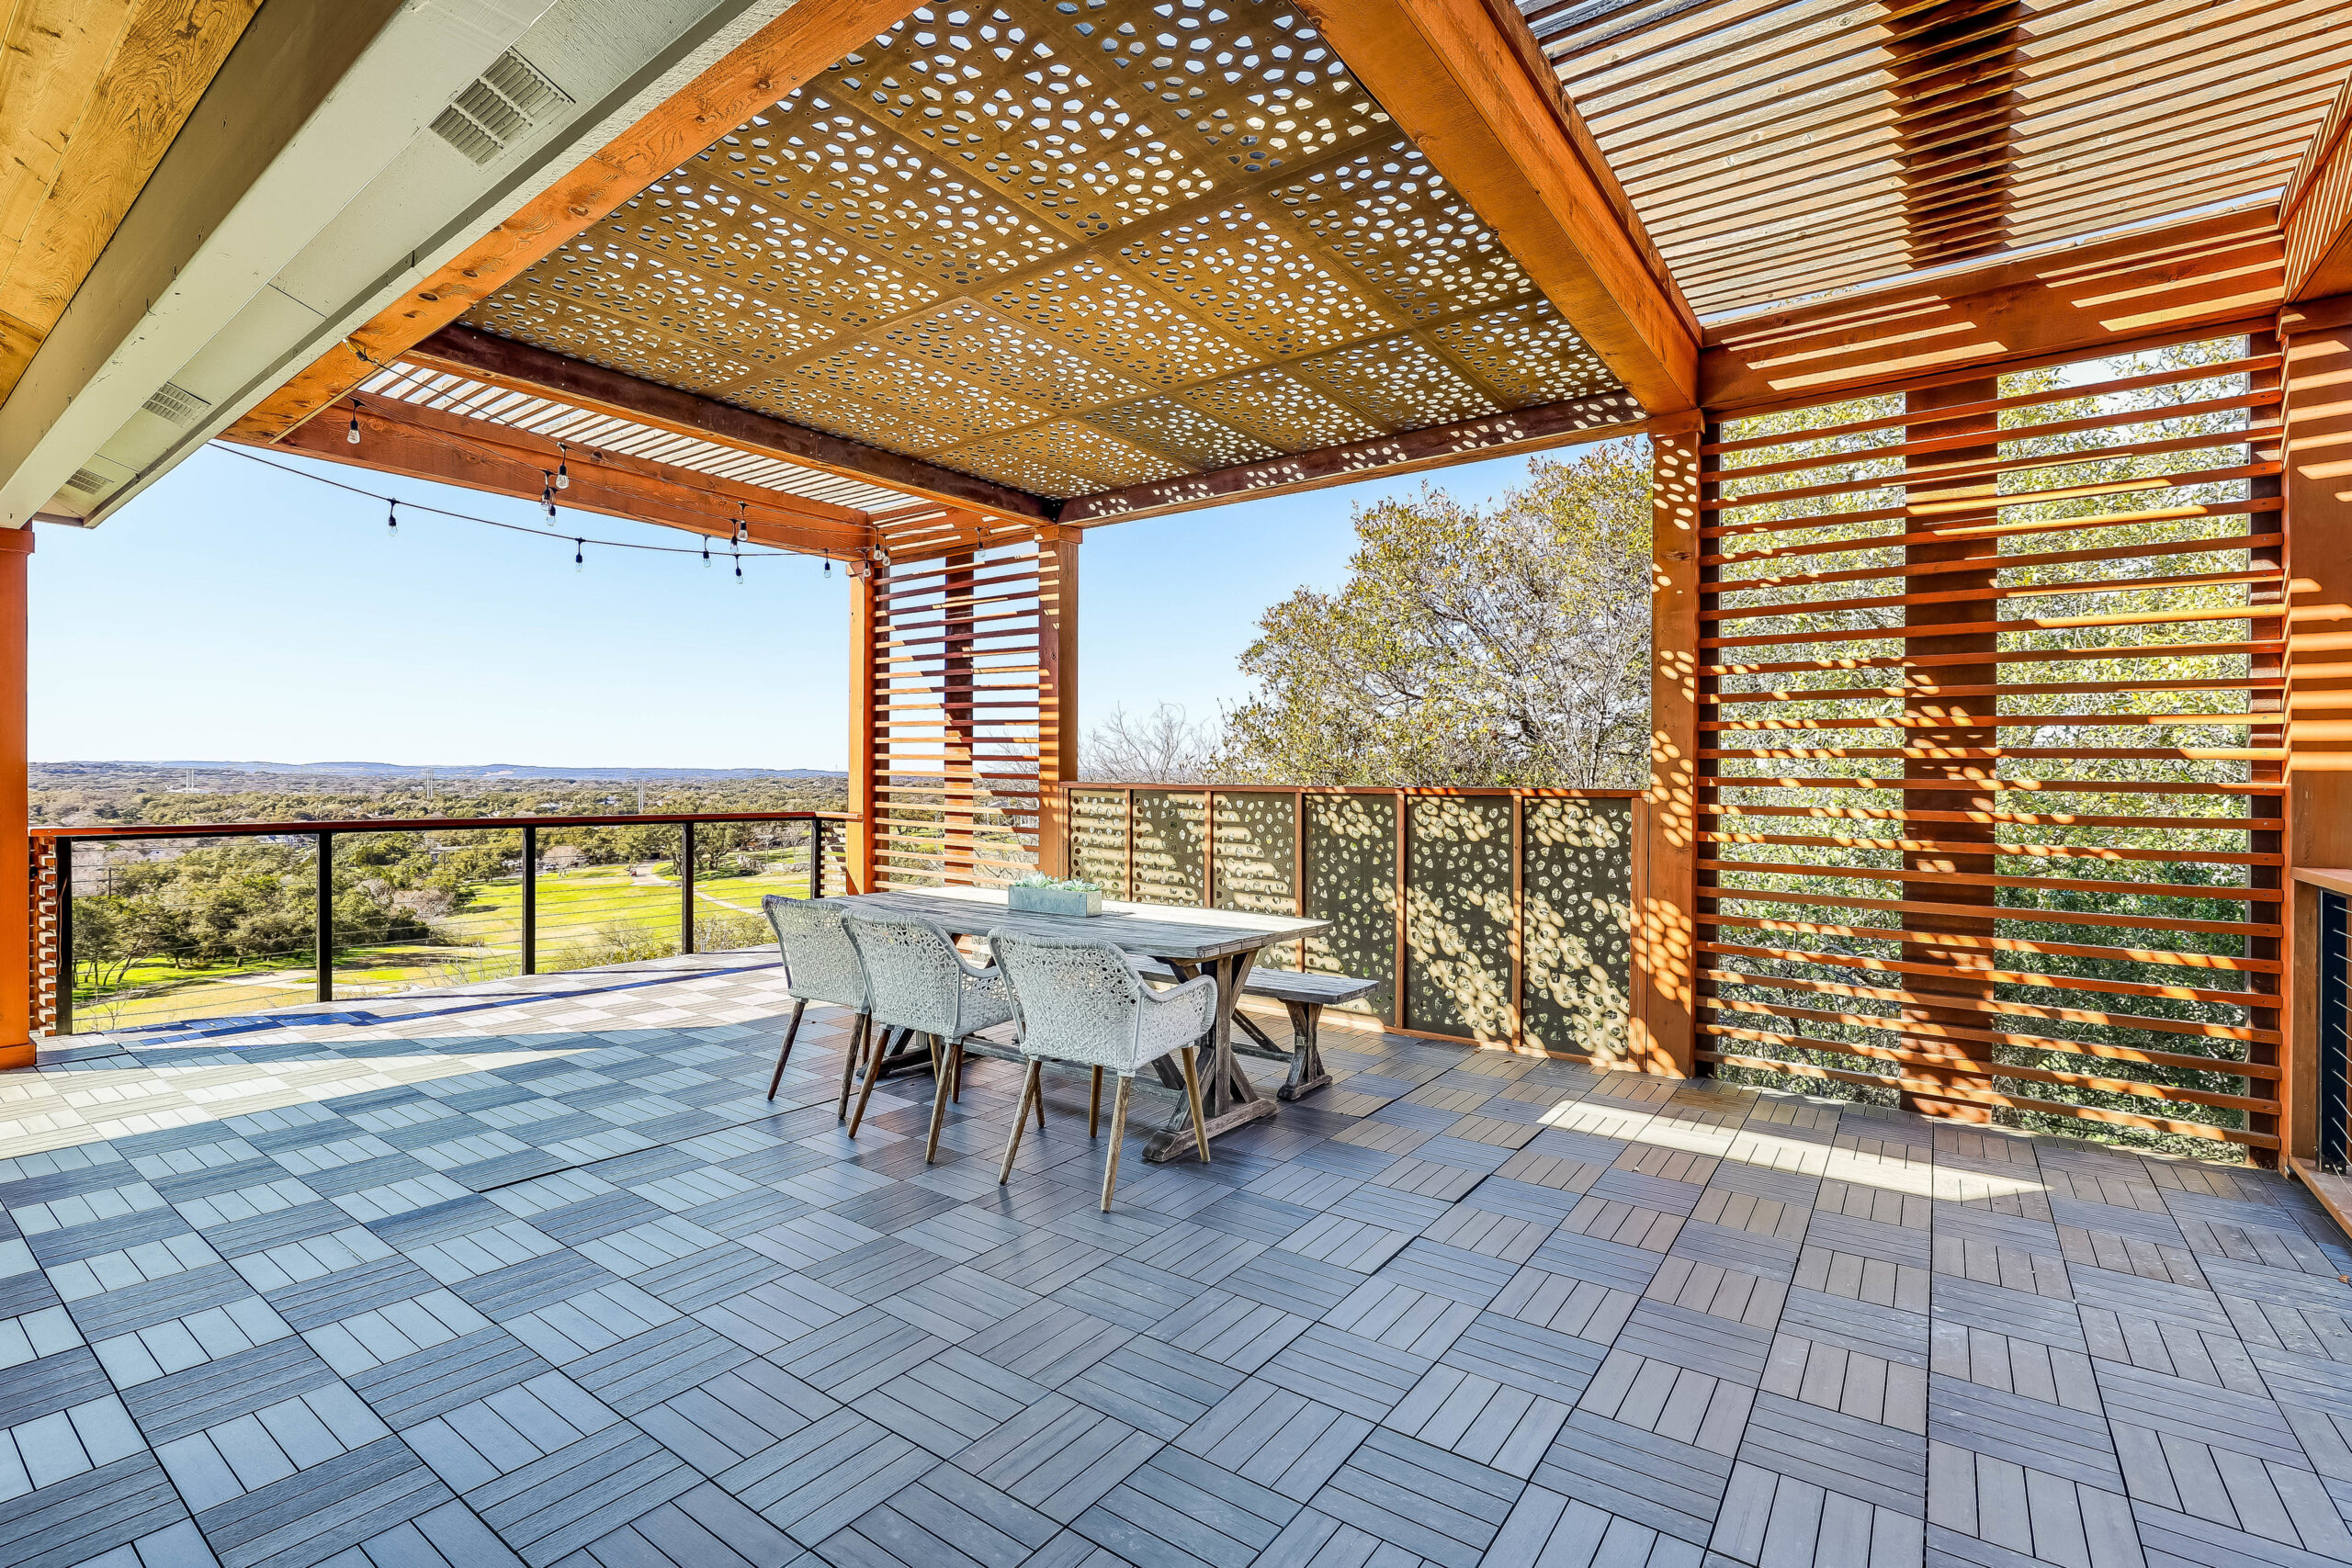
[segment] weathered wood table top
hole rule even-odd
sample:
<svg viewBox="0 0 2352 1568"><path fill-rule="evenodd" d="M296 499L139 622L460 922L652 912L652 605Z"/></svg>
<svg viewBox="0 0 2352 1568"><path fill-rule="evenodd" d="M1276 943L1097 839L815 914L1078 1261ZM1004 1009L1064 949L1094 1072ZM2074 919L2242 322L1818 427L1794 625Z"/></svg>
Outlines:
<svg viewBox="0 0 2352 1568"><path fill-rule="evenodd" d="M1274 943L1326 934L1333 928L1329 920L1104 900L1098 917L1012 911L1002 891L953 888L855 895L840 900L860 909L885 909L930 919L956 935L982 935L999 928L1025 935L1085 938L1111 942L1127 953L1195 964L1261 949Z"/></svg>

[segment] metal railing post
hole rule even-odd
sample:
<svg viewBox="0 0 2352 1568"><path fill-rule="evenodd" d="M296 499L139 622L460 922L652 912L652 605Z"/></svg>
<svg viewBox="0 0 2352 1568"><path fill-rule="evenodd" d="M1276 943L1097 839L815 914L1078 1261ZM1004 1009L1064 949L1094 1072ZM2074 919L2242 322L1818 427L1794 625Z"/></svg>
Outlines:
<svg viewBox="0 0 2352 1568"><path fill-rule="evenodd" d="M692 954L695 951L694 927L695 923L695 824L691 821L681 822L681 846L678 864L682 895L681 904L680 951L681 954Z"/></svg>
<svg viewBox="0 0 2352 1568"><path fill-rule="evenodd" d="M2320 897L2318 996L2318 1162L2323 1172L2343 1173L2347 1165L2347 1093L2352 1091L2352 1010L2351 954L2347 954L2347 941L2352 941L2352 919L2347 919L2347 897L2331 889L2322 889Z"/></svg>
<svg viewBox="0 0 2352 1568"><path fill-rule="evenodd" d="M58 902L54 929L57 950L53 1035L67 1036L74 1032L74 990L76 972L74 954L72 840L61 838L54 841L58 886Z"/></svg>
<svg viewBox="0 0 2352 1568"><path fill-rule="evenodd" d="M526 823L522 829L522 853L523 859L520 917L520 973L526 976L537 974L536 886L536 871L537 857L537 825Z"/></svg>
<svg viewBox="0 0 2352 1568"><path fill-rule="evenodd" d="M333 963L334 959L333 851L334 833L322 830L317 834L315 955L316 959L316 999L322 1004L334 1001Z"/></svg>

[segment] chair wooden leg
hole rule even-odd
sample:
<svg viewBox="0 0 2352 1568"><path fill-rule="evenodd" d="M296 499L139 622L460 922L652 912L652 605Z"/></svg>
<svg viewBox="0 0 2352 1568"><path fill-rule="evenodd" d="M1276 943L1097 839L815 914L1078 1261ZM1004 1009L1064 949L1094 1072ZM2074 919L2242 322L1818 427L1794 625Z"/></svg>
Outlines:
<svg viewBox="0 0 2352 1568"><path fill-rule="evenodd" d="M1199 1155L1204 1165L1212 1160L1205 1125L1196 1058L1196 1047L1185 1046L1181 1051L1182 1074Z"/></svg>
<svg viewBox="0 0 2352 1568"><path fill-rule="evenodd" d="M1089 1127L1090 1140L1098 1135L1103 1070L1099 1065L1091 1068L1091 1075Z"/></svg>
<svg viewBox="0 0 2352 1568"><path fill-rule="evenodd" d="M1110 1209L1114 1190L1132 1085L1132 1077L1120 1076L1114 1101L1101 1205L1102 1211L1107 1213Z"/></svg>
<svg viewBox="0 0 2352 1568"><path fill-rule="evenodd" d="M805 999L796 998L794 1008L784 1036L782 1045L767 1095L767 1100L774 1100L778 1091L782 1074L788 1061L806 1007Z"/></svg>
<svg viewBox="0 0 2352 1568"><path fill-rule="evenodd" d="M876 1083L878 1078L888 1031L878 1026L869 1027L867 1035L868 1055L864 1081L848 1130L848 1135L854 1140L856 1136Z"/></svg>
<svg viewBox="0 0 2352 1568"><path fill-rule="evenodd" d="M926 1166L934 1160L946 1109L960 1076L963 1047L961 1040L946 1043L944 1050L945 1076L935 1085L934 1102L925 1150Z"/></svg>
<svg viewBox="0 0 2352 1568"><path fill-rule="evenodd" d="M1022 1095L1012 1127L1007 1147L1000 1171L1000 1186L1006 1185L1023 1134L1031 1099L1041 1094L1041 1061L1033 1057L1027 1065Z"/></svg>
<svg viewBox="0 0 2352 1568"><path fill-rule="evenodd" d="M1035 1101L1035 1113L1038 1129L1042 1132L1046 1125L1046 1112L1041 1083L1039 1091Z"/></svg>
<svg viewBox="0 0 2352 1568"><path fill-rule="evenodd" d="M854 1021L851 1036L845 1047L843 1066L837 1106L837 1122L847 1120L849 1100L870 1023L868 1015L859 1014Z"/></svg>

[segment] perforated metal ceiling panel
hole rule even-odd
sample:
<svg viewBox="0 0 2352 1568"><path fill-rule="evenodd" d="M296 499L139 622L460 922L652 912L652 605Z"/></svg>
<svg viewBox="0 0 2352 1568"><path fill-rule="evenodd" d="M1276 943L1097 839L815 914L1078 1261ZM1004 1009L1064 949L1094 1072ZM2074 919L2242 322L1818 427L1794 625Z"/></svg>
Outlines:
<svg viewBox="0 0 2352 1568"><path fill-rule="evenodd" d="M1011 0L999 6L922 7L869 51L845 59L547 259L467 319L484 330L1051 497L1075 496L1614 390L1616 380L1291 6L1271 0Z"/></svg>

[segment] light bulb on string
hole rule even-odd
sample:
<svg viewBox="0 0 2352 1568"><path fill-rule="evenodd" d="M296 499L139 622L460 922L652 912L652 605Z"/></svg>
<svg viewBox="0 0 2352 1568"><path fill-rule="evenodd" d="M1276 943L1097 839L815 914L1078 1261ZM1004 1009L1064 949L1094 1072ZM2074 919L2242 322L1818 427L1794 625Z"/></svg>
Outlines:
<svg viewBox="0 0 2352 1568"><path fill-rule="evenodd" d="M570 488L571 481L568 470L568 446L559 443L560 461L553 482L556 489L561 490Z"/></svg>
<svg viewBox="0 0 2352 1568"><path fill-rule="evenodd" d="M748 539L748 522L744 513L744 503L739 500L739 514L735 524L734 541L738 546Z"/></svg>
<svg viewBox="0 0 2352 1568"><path fill-rule="evenodd" d="M734 554L734 575L739 586L742 581L740 548Z"/></svg>
<svg viewBox="0 0 2352 1568"><path fill-rule="evenodd" d="M831 564L830 557L825 557L823 562L823 576L830 580Z"/></svg>
<svg viewBox="0 0 2352 1568"><path fill-rule="evenodd" d="M707 570L711 564L711 557L708 548L708 542L707 537L702 541L701 551L703 567Z"/></svg>
<svg viewBox="0 0 2352 1568"><path fill-rule="evenodd" d="M353 405L354 411L348 422L346 439L348 443L356 446L361 442L361 432L357 413L360 406L356 399Z"/></svg>
<svg viewBox="0 0 2352 1568"><path fill-rule="evenodd" d="M393 500L389 504L387 524L389 532L387 537L391 540L398 540L397 500Z"/></svg>
<svg viewBox="0 0 2352 1568"><path fill-rule="evenodd" d="M581 571L584 570L584 539L575 539L575 571Z"/></svg>

